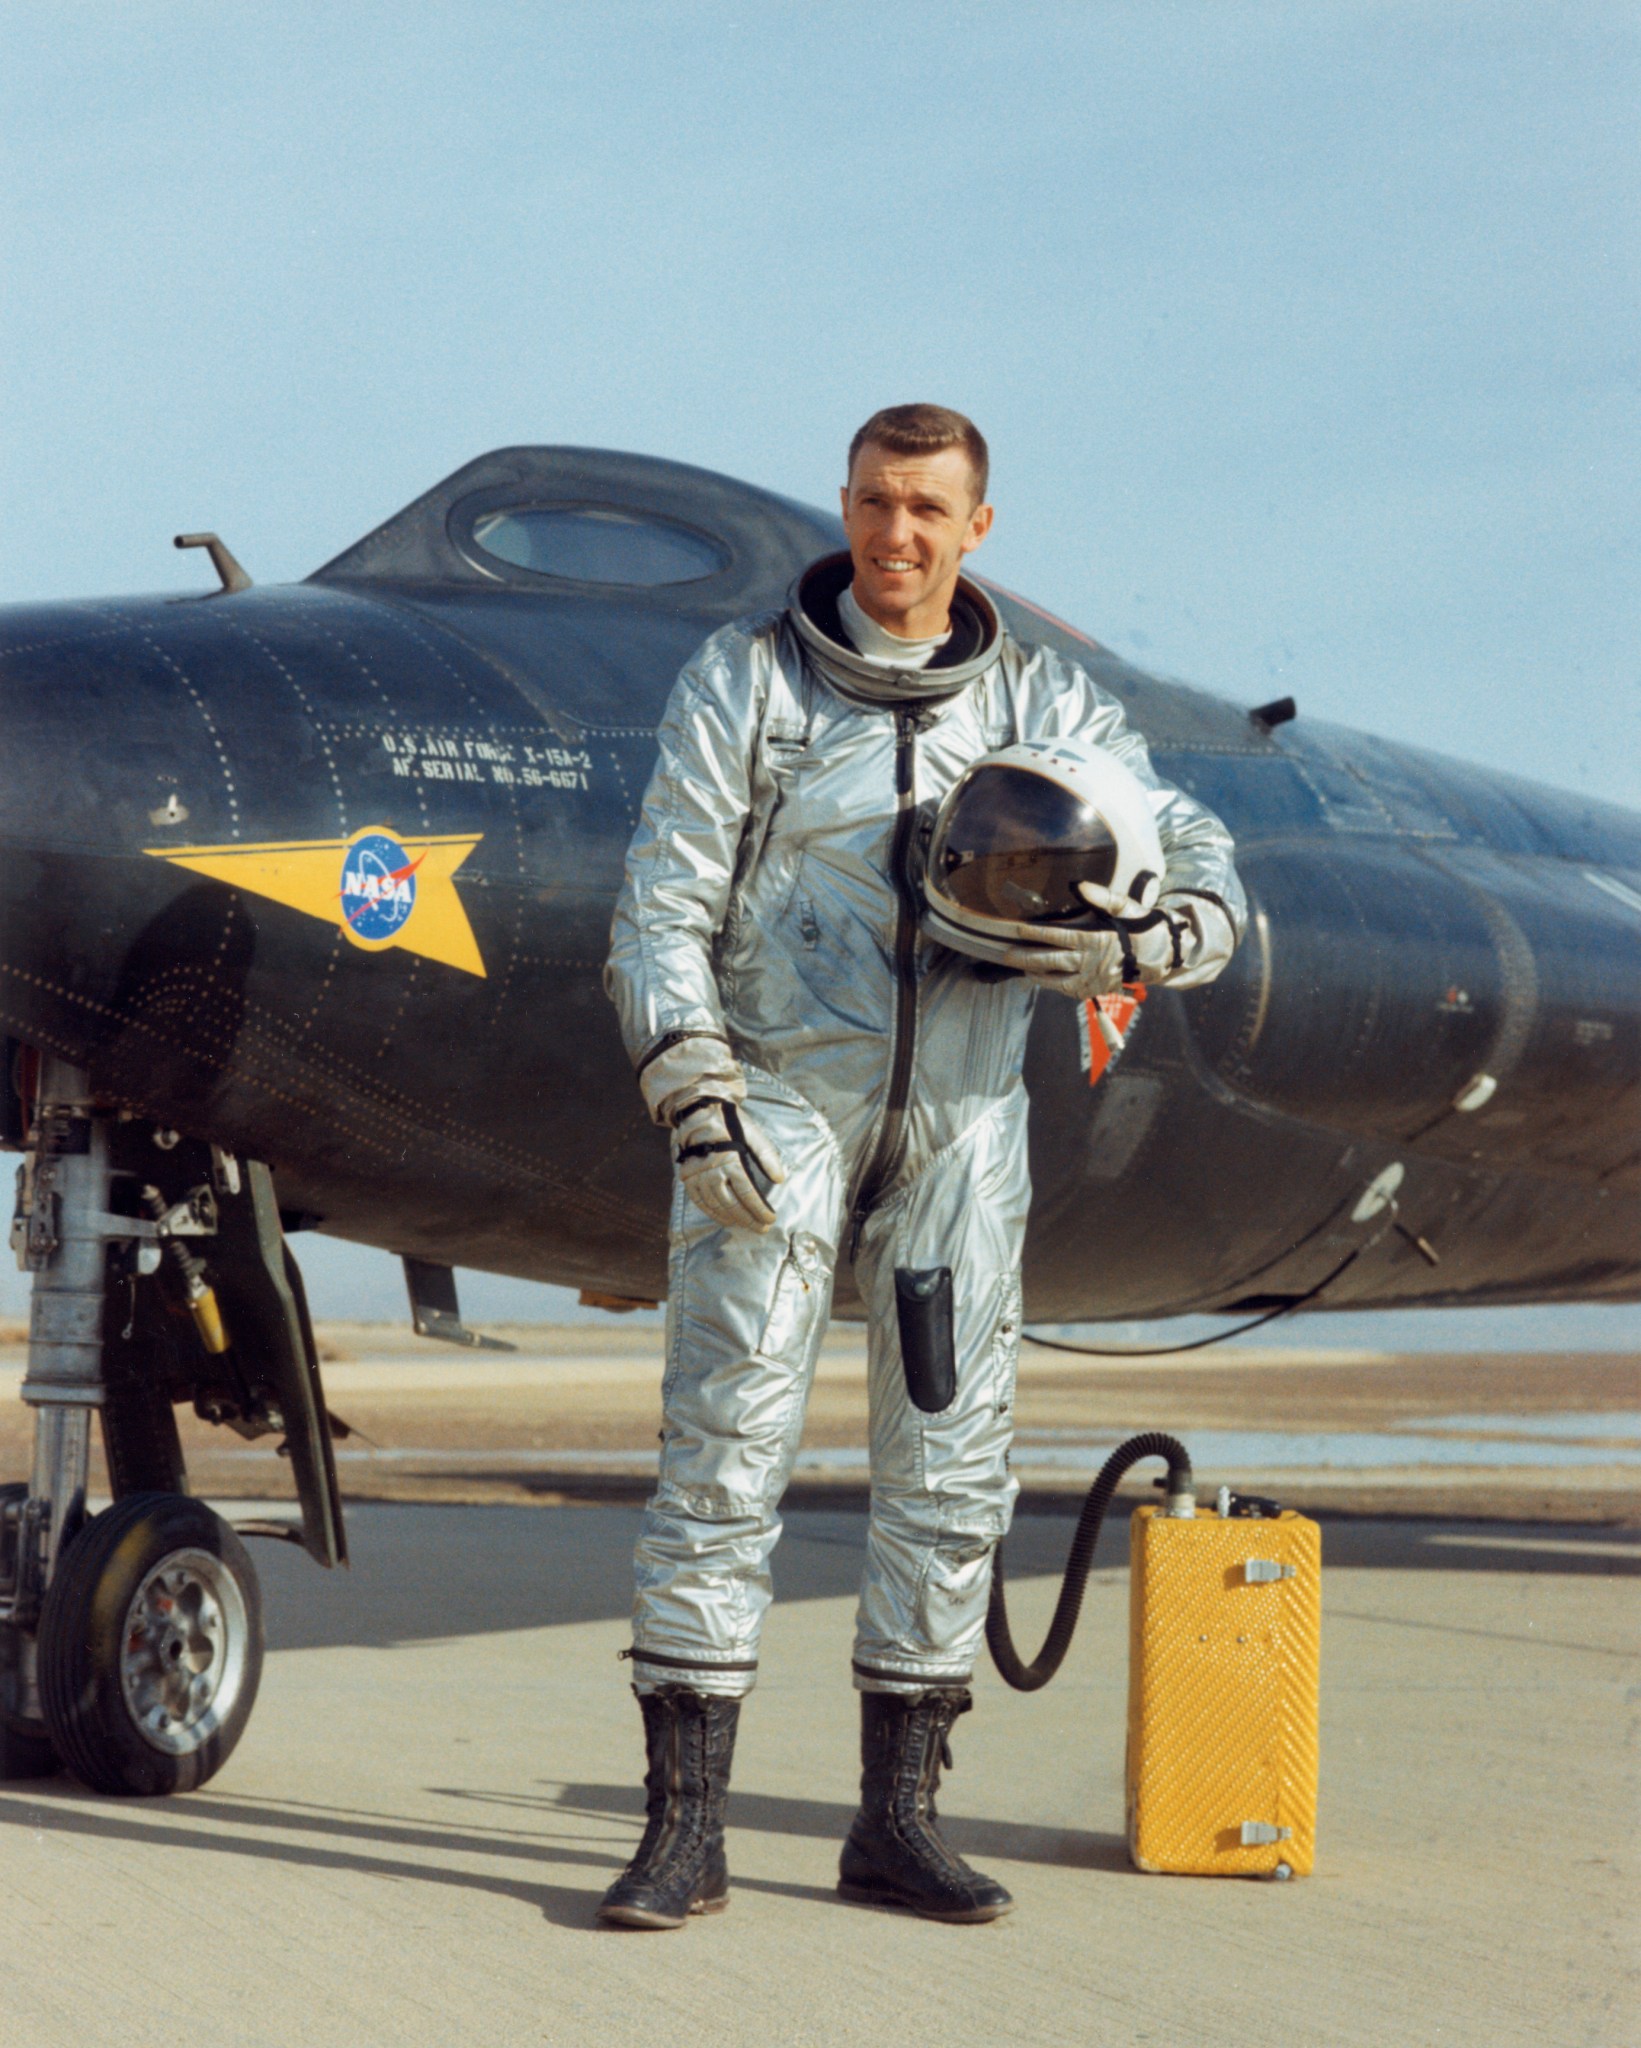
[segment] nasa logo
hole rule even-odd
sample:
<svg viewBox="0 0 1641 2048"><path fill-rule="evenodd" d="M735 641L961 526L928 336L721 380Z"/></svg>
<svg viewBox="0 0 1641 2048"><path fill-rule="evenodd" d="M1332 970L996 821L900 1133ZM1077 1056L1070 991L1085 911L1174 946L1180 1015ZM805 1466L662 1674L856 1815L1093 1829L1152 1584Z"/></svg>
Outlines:
<svg viewBox="0 0 1641 2048"><path fill-rule="evenodd" d="M344 934L349 944L376 955L397 948L483 979L487 969L453 878L483 839L479 833L402 836L384 823L335 839L156 848L144 849L152 857L214 879L234 889L319 920Z"/></svg>
<svg viewBox="0 0 1641 2048"><path fill-rule="evenodd" d="M398 939L415 908L417 896L416 872L426 853L413 859L395 837L377 827L356 834L344 850L340 895L343 929L349 937L367 948L389 945Z"/></svg>

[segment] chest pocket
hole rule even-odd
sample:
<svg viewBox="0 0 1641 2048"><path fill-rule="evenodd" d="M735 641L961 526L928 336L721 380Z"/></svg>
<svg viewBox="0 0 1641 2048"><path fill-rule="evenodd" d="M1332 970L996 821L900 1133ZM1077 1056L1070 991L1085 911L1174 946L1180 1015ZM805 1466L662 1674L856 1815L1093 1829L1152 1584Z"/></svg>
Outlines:
<svg viewBox="0 0 1641 2048"><path fill-rule="evenodd" d="M802 721L789 716L771 719L762 736L761 761L769 787L758 858L767 862L773 853L784 872L776 886L774 906L784 912L794 901L801 868L801 833L798 844L784 844L792 834L795 795L801 786L803 768L811 761L810 732Z"/></svg>
<svg viewBox="0 0 1641 2048"><path fill-rule="evenodd" d="M753 737L749 766L754 801L744 828L737 860L737 879L719 951L730 953L744 919L746 889L762 863L778 816L788 796L794 771L807 754L810 737L801 703L795 700L784 675L777 675L760 727Z"/></svg>
<svg viewBox="0 0 1641 2048"><path fill-rule="evenodd" d="M860 845L892 822L892 749L878 745L879 736L852 718L830 714L823 705L809 721L772 720L763 736L762 759L772 802L761 848L762 874L752 888L756 915L782 926L787 942L811 951L821 944L824 928L835 923L835 865L846 872L860 860Z"/></svg>

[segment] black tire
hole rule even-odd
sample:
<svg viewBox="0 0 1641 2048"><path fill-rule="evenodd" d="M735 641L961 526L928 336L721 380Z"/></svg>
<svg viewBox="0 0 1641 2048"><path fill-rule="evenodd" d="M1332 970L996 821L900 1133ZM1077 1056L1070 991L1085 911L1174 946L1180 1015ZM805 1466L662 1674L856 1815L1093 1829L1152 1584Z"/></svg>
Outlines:
<svg viewBox="0 0 1641 2048"><path fill-rule="evenodd" d="M247 1723L261 1676L263 1633L259 1591L249 1556L231 1527L203 1503L187 1496L148 1492L123 1499L91 1520L67 1548L46 1595L38 1632L39 1683L46 1728L65 1765L92 1790L113 1795L156 1795L194 1789L212 1777L230 1755Z"/></svg>

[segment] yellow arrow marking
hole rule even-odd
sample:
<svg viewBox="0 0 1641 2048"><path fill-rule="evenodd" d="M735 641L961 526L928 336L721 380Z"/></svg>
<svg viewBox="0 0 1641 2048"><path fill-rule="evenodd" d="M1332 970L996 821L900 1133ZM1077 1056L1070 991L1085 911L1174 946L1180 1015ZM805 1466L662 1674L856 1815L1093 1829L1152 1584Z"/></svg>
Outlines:
<svg viewBox="0 0 1641 2048"><path fill-rule="evenodd" d="M399 948L483 978L486 968L453 878L483 835L406 836L385 825L371 825L345 839L243 845L147 848L149 855L266 898L339 928L352 944L370 952ZM360 841L381 835L404 849L405 867L396 871L412 898L408 916L386 936L371 938L359 929L359 903L344 907L343 888L349 853Z"/></svg>

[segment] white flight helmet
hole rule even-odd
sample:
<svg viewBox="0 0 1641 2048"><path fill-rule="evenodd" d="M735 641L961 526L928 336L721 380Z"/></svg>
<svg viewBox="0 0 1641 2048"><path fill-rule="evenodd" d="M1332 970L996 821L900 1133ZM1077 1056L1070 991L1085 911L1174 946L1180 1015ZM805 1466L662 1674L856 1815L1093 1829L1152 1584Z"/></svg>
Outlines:
<svg viewBox="0 0 1641 2048"><path fill-rule="evenodd" d="M1093 929L1149 912L1161 887L1165 864L1152 806L1143 785L1116 756L1078 739L1019 741L974 761L953 786L937 813L924 873L924 927L930 937L971 957L996 964L1008 949L1032 941L1024 926L1042 927L1042 941L1052 943L1055 928ZM1095 909L1078 891L1079 882L1097 886L1110 909Z"/></svg>

